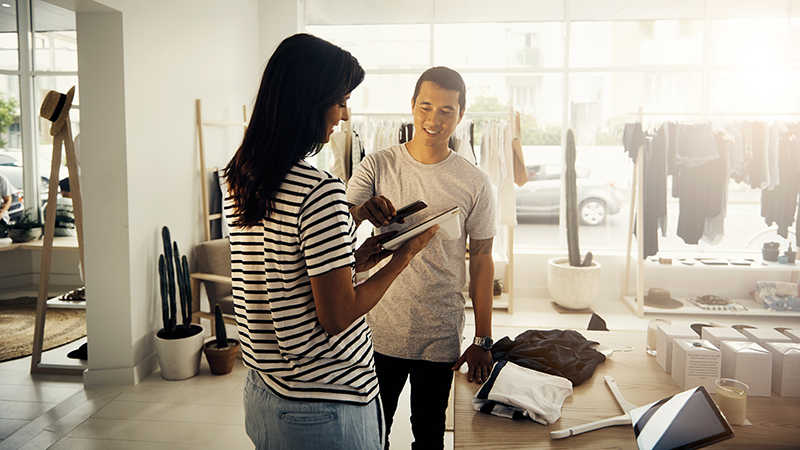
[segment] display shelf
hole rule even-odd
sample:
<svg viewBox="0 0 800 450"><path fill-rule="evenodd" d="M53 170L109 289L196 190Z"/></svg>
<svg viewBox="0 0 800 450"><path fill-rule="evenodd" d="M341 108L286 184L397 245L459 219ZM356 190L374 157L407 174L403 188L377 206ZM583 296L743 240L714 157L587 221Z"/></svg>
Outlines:
<svg viewBox="0 0 800 450"><path fill-rule="evenodd" d="M781 318L800 318L800 312L788 311L775 311L767 309L752 300L739 298L731 299L732 301L747 307L748 309L744 311L720 311L706 310L698 307L692 304L684 297L676 297L674 298L684 304L682 308L671 309L657 308L645 305L643 308L644 315L657 315L690 316L716 316L739 317L758 317ZM635 313L636 311L636 296L631 295L627 295L622 297L626 305Z"/></svg>
<svg viewBox="0 0 800 450"><path fill-rule="evenodd" d="M774 262L764 261L760 259L755 259L751 265L743 265L727 264L723 265L709 264L704 264L697 261L690 265L681 263L679 259L673 259L671 264L662 264L648 258L644 263L645 270L657 268L660 270L679 270L683 269L690 270L712 270L733 271L737 270L750 271L787 272L800 271L800 264L785 264Z"/></svg>
<svg viewBox="0 0 800 450"><path fill-rule="evenodd" d="M492 310L509 310L511 303L511 296L508 292L504 292L499 296L493 296ZM472 302L467 292L461 292L467 300L465 304L465 309L473 309Z"/></svg>
<svg viewBox="0 0 800 450"><path fill-rule="evenodd" d="M60 299L60 295L47 300L47 304L48 308L67 309L86 309L86 301L68 301Z"/></svg>

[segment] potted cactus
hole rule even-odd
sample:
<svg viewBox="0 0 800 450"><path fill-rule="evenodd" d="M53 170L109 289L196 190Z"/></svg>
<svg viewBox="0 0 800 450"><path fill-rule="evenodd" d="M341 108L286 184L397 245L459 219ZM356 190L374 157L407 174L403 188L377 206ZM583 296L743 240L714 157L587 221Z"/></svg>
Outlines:
<svg viewBox="0 0 800 450"><path fill-rule="evenodd" d="M202 326L191 323L191 297L187 257L180 255L177 243L171 241L169 230L165 225L162 229L162 237L165 253L159 256L159 271L163 326L156 334L156 346L162 377L168 380L179 380L189 378L197 374L199 367L204 335ZM176 278L178 287L177 293L180 304L180 313L176 303ZM182 320L178 323L178 313Z"/></svg>
<svg viewBox="0 0 800 450"><path fill-rule="evenodd" d="M581 260L578 229L579 223L577 196L577 186L575 166L576 154L574 135L572 130L568 130L566 135L565 164L566 220L567 230L568 257L557 257L549 260L547 273L549 293L556 304L569 309L584 309L590 307L599 290L601 269L600 263L594 260L591 252L587 252Z"/></svg>
<svg viewBox="0 0 800 450"><path fill-rule="evenodd" d="M205 342L203 350L208 361L211 372L216 375L223 375L231 372L235 359L239 353L240 347L239 342L234 339L228 339L225 325L219 305L215 305L215 332L216 336Z"/></svg>

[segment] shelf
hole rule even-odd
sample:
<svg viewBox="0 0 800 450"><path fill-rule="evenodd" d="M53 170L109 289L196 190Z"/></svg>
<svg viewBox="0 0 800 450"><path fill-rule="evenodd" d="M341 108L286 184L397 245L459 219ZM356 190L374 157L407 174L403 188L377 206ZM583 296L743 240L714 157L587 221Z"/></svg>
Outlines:
<svg viewBox="0 0 800 450"><path fill-rule="evenodd" d="M74 301L68 301L62 300L57 296L47 300L47 305L49 308L66 309L86 309L86 300L80 302Z"/></svg>
<svg viewBox="0 0 800 450"><path fill-rule="evenodd" d="M492 310L509 310L510 304L510 293L504 292L499 296L493 297ZM467 300L464 307L467 309L472 309L472 302L470 298L468 293L464 292L462 293Z"/></svg>
<svg viewBox="0 0 800 450"><path fill-rule="evenodd" d="M785 312L769 310L751 300L738 298L732 300L747 307L747 311L711 311L700 308L688 302L685 298L679 297L675 298L685 305L681 308L671 309L656 308L644 305L644 315L651 314L685 316L722 316L745 317L794 318L800 318L800 312L789 311ZM635 312L636 296L623 296L624 301L631 310Z"/></svg>
<svg viewBox="0 0 800 450"><path fill-rule="evenodd" d="M696 262L691 265L684 264L674 258L672 264L662 264L648 259L645 263L645 269L657 268L667 270L693 269L706 270L716 270L729 271L733 270L752 271L785 272L800 271L800 264L784 264L773 262L764 261L757 259L750 265L736 265L732 264L720 265L712 265Z"/></svg>

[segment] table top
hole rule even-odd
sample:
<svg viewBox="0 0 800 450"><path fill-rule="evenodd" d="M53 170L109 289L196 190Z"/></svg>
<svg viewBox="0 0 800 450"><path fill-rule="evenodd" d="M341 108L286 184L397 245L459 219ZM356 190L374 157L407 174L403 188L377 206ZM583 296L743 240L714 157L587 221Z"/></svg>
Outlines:
<svg viewBox="0 0 800 450"><path fill-rule="evenodd" d="M456 373L454 381L455 388L454 419L454 449L488 449L615 448L636 448L632 426L615 426L559 440L551 440L548 432L623 414L606 385L602 376L613 376L626 400L638 406L647 404L682 391L672 380L671 376L663 371L654 358L645 354L646 336L645 331L615 331L605 332L580 330L586 338L614 348L629 346L634 348L628 352L616 352L596 369L592 377L574 390L563 406L561 419L549 427L531 421L516 421L474 411L471 402L480 385L467 382L465 374ZM717 444L714 448L731 448L800 447L800 398L779 397L773 393L772 397L749 397L747 415L753 426L732 426L736 437ZM515 337L528 328L494 327L493 334L497 340L504 336Z"/></svg>
<svg viewBox="0 0 800 450"><path fill-rule="evenodd" d="M27 250L41 250L43 247L43 239L36 239L31 241L22 243L14 243L7 245L0 245L0 252L20 249ZM77 250L78 246L77 237L73 236L67 237L54 237L53 242L53 250L64 249L68 250L73 249Z"/></svg>

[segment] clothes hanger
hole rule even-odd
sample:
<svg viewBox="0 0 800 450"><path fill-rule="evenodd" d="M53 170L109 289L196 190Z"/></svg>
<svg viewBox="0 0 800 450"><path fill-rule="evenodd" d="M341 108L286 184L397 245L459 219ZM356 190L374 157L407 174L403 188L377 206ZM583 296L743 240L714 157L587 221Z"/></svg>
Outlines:
<svg viewBox="0 0 800 450"><path fill-rule="evenodd" d="M630 411L637 407L626 400L622 395L613 377L609 376L604 376L605 382L624 414L588 423L550 432L551 439L561 439L588 432L612 426L627 425L632 425L632 420L630 416Z"/></svg>

